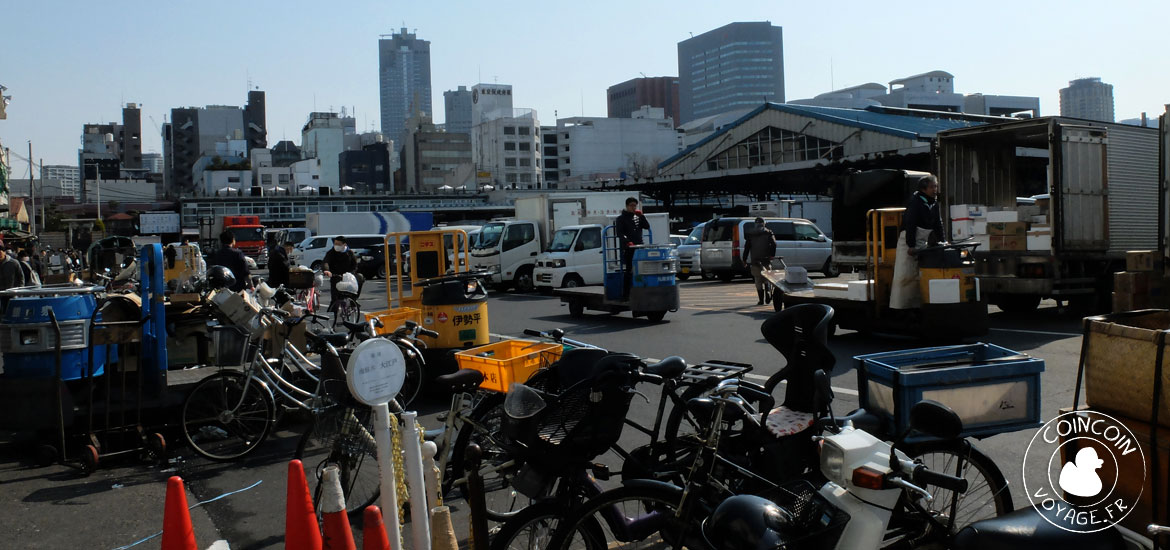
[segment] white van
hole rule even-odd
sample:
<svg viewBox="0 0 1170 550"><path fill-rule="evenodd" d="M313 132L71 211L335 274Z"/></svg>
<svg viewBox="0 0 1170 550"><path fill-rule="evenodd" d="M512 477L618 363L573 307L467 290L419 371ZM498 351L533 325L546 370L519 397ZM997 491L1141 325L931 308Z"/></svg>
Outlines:
<svg viewBox="0 0 1170 550"><path fill-rule="evenodd" d="M804 267L809 271L820 271L829 277L837 276L837 271L831 260L832 242L815 224L805 219L789 218L764 218L766 227L773 232L777 244L776 255L783 258L786 265ZM742 261L748 229L755 223L753 218L721 218L707 222L703 232L700 252L702 271L713 275L726 282L738 275L750 275L749 269Z"/></svg>
<svg viewBox="0 0 1170 550"><path fill-rule="evenodd" d="M318 235L307 239L294 247L290 259L291 265L305 265L315 270L321 267L325 254L333 247L333 239L339 235ZM385 243L385 236L378 234L368 234L366 235L345 235L348 247L358 253L371 248L382 248Z"/></svg>
<svg viewBox="0 0 1170 550"><path fill-rule="evenodd" d="M547 249L537 257L534 272L534 285L541 290L565 287L573 287L602 284L604 275L602 249L602 226L597 224L565 226L555 232Z"/></svg>

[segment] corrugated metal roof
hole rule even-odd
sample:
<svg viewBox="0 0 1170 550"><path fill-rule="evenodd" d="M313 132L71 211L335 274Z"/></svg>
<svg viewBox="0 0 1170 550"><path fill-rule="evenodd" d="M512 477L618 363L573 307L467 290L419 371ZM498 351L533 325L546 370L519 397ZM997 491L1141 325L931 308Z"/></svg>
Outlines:
<svg viewBox="0 0 1170 550"><path fill-rule="evenodd" d="M660 169L691 153L691 152L728 132L767 109L772 109L826 121L906 138L922 140L933 138L935 134L941 131L982 125L987 122L980 120L975 120L960 113L937 113L925 111L920 115L911 110L903 110L899 113L889 112L881 107L871 107L866 110L791 104L765 103L727 126L662 162L658 165Z"/></svg>

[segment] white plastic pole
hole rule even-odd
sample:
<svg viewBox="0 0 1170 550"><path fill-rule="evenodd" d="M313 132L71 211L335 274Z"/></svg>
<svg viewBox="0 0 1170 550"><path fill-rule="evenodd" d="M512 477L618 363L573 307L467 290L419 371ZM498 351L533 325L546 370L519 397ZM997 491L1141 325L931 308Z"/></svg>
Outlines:
<svg viewBox="0 0 1170 550"><path fill-rule="evenodd" d="M380 484L381 500L385 527L390 544L391 550L402 550L400 532L396 484L390 430L390 419L388 403L373 405L375 437L380 475Z"/></svg>
<svg viewBox="0 0 1170 550"><path fill-rule="evenodd" d="M402 437L403 441L402 446L405 456L406 479L412 503L411 510L411 520L413 545L411 550L430 550L431 544L430 521L426 495L426 485L424 479L421 447L417 425L417 412L409 411L401 414L405 425Z"/></svg>
<svg viewBox="0 0 1170 550"><path fill-rule="evenodd" d="M437 496L440 491L440 483L437 471L436 471L434 458L437 453L437 445L431 441L425 441L422 446L423 467L427 491L427 508L432 509L439 505Z"/></svg>

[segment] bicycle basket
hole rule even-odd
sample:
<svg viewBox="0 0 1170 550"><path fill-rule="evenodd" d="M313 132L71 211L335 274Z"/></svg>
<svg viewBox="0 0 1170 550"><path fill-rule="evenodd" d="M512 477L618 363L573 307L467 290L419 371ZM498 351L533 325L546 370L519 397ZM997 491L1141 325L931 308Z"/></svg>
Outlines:
<svg viewBox="0 0 1170 550"><path fill-rule="evenodd" d="M546 408L547 404L536 389L517 383L512 383L504 403L504 410L508 417L517 420L527 419L538 414Z"/></svg>
<svg viewBox="0 0 1170 550"><path fill-rule="evenodd" d="M787 511L792 516L792 524L785 529L787 548L833 548L851 517L845 512L834 506L818 492L816 487L807 480L796 480L778 487L761 495ZM815 543L812 547L800 543Z"/></svg>

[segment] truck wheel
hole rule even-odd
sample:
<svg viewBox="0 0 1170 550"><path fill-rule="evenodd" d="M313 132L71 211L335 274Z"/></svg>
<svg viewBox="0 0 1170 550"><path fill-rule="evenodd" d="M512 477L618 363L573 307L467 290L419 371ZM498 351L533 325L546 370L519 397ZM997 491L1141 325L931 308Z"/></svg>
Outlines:
<svg viewBox="0 0 1170 550"><path fill-rule="evenodd" d="M583 304L577 301L570 301L569 304L569 312L571 317L575 318L579 318L583 316L585 308Z"/></svg>
<svg viewBox="0 0 1170 550"><path fill-rule="evenodd" d="M830 278L836 277L840 274L839 270L836 265L832 261L831 257L826 260L824 265L821 270L825 277Z"/></svg>
<svg viewBox="0 0 1170 550"><path fill-rule="evenodd" d="M681 281L685 281L689 279L690 278L690 274L683 274L681 273L676 275L677 279Z"/></svg>
<svg viewBox="0 0 1170 550"><path fill-rule="evenodd" d="M517 292L524 293L534 291L533 268L529 266L525 266L518 271L514 280L514 287Z"/></svg>
<svg viewBox="0 0 1170 550"><path fill-rule="evenodd" d="M998 307L1005 312L1010 313L1026 313L1036 310L1041 300L1040 296L1034 295L1000 295L995 302Z"/></svg>
<svg viewBox="0 0 1170 550"><path fill-rule="evenodd" d="M583 280L576 274L569 274L564 277L562 286L565 288L575 288L583 286Z"/></svg>
<svg viewBox="0 0 1170 550"><path fill-rule="evenodd" d="M655 311L653 312L647 312L646 316L648 320L655 323L660 322L663 320L667 312L665 311Z"/></svg>
<svg viewBox="0 0 1170 550"><path fill-rule="evenodd" d="M717 275L718 279L724 283L731 282L734 277L734 272L727 272L725 273L721 273Z"/></svg>

